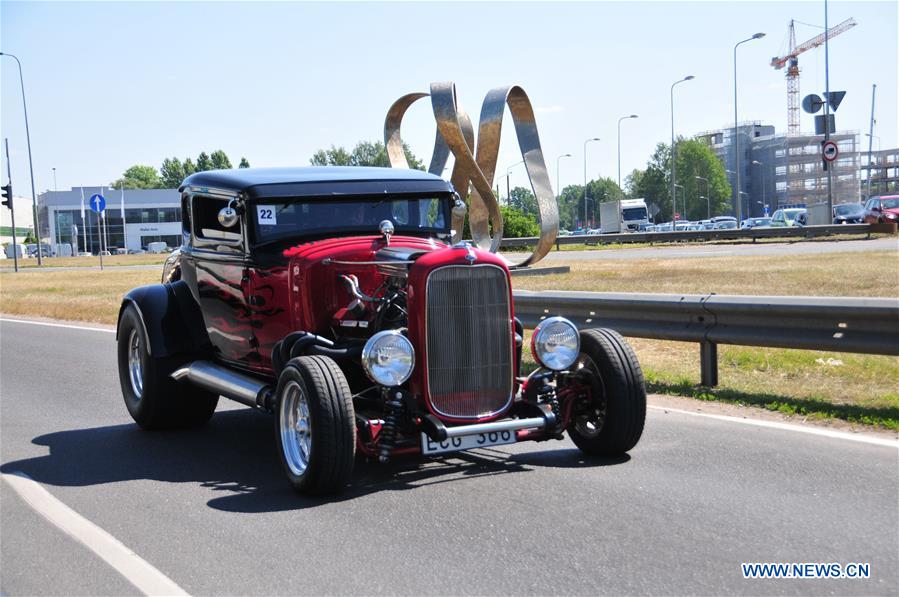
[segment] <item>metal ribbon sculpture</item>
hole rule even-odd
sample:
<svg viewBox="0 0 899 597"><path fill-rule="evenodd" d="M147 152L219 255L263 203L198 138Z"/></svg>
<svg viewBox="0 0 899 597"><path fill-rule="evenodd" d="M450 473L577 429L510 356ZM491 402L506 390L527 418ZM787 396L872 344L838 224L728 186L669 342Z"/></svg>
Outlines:
<svg viewBox="0 0 899 597"><path fill-rule="evenodd" d="M390 107L385 122L385 143L391 167L409 169L400 132L401 122L408 108L417 100L430 96L437 127L435 143L429 167L429 173L441 176L451 151L455 159L451 182L462 198L467 199L471 236L477 247L497 253L503 236L503 220L492 187L495 173L505 106L509 107L523 159L537 203L540 236L533 254L513 266L524 267L536 263L550 251L557 237L559 226L558 207L549 179L539 140L533 108L524 90L518 86L497 87L488 92L482 105L476 145L471 119L457 102L455 86L452 82L431 83L430 93L413 93L402 96ZM454 243L461 239L465 214L453 210ZM494 230L491 238L489 223Z"/></svg>

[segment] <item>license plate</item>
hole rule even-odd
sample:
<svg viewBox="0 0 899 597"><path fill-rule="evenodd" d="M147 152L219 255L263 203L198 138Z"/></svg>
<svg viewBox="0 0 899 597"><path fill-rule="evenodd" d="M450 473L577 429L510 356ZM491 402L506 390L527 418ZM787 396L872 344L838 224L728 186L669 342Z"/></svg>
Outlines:
<svg viewBox="0 0 899 597"><path fill-rule="evenodd" d="M434 441L426 433L421 433L422 454L435 454L459 451L485 447L515 443L517 440L515 431L498 431L458 437L449 438L443 441Z"/></svg>

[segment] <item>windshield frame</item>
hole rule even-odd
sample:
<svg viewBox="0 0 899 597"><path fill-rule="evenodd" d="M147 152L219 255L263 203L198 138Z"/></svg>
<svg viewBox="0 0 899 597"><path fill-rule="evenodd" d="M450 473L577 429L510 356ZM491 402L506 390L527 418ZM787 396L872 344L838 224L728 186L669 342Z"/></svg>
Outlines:
<svg viewBox="0 0 899 597"><path fill-rule="evenodd" d="M247 202L246 216L248 239L250 247L258 247L280 243L289 243L298 239L307 240L352 236L371 236L379 234L378 223L367 222L362 224L354 225L343 222L323 227L298 230L294 230L263 239L260 234L260 226L256 207L260 205L284 205L296 203L319 203L335 205L357 203L369 203L378 204L390 201L412 201L426 199L438 199L443 210L444 227L422 227L399 223L391 218L396 234L431 237L445 239L451 237L452 219L451 211L456 193L414 192L416 193L386 193L380 194L325 196L257 197Z"/></svg>

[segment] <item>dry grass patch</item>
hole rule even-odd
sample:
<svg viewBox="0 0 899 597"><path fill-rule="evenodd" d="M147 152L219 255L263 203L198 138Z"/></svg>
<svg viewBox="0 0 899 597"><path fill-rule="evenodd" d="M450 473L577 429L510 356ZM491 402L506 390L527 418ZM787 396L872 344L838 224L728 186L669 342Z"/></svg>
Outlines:
<svg viewBox="0 0 899 597"><path fill-rule="evenodd" d="M148 265L163 264L169 253L157 254L148 254L116 255L104 256L103 261L104 266ZM90 257L43 257L43 267L99 267L99 257L94 256ZM38 268L37 258L19 259L19 268ZM0 262L3 267L13 268L13 259L8 259Z"/></svg>
<svg viewBox="0 0 899 597"><path fill-rule="evenodd" d="M161 270L138 270L109 268L103 271L91 270L79 271L75 270L13 273L0 273L0 312L7 315L44 317L58 319L115 324L122 296L133 287L159 282Z"/></svg>
<svg viewBox="0 0 899 597"><path fill-rule="evenodd" d="M569 265L572 271L567 274L515 278L515 288L531 290L579 290L603 292L620 292L706 294L842 296L868 296L895 297L899 286L899 251L879 251L861 253L831 253L820 256L812 255L778 256L756 258L736 257L670 258L603 260L600 254L596 260L555 260L552 265Z"/></svg>

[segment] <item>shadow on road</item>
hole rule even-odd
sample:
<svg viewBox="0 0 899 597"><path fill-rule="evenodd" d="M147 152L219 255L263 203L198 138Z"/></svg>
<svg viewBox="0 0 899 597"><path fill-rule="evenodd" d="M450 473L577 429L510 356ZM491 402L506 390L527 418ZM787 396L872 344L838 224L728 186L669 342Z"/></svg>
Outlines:
<svg viewBox="0 0 899 597"><path fill-rule="evenodd" d="M609 460L586 460L578 450L547 446L547 451L512 454L494 449L454 454L445 458L423 460L418 458L399 459L385 465L358 459L351 486L340 495L314 499L298 495L287 484L275 452L271 417L249 410L218 412L206 427L195 430L145 432L131 424L57 432L35 438L32 443L49 447L49 455L6 463L0 469L5 473L20 471L42 483L58 486L87 486L144 479L177 483L195 483L215 494L208 502L209 507L230 512L267 512L300 509L357 498L374 492L411 490L419 487L507 473L526 473L537 467L568 467L612 465L628 461L626 457Z"/></svg>

